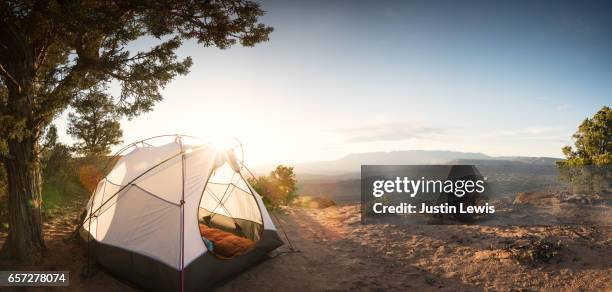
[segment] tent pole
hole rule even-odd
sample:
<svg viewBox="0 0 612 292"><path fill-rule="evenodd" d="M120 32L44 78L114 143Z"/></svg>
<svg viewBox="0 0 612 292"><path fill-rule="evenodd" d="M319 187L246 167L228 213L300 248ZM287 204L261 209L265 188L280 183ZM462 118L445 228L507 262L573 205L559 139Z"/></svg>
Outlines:
<svg viewBox="0 0 612 292"><path fill-rule="evenodd" d="M219 203L211 212L211 216L210 220L212 220L213 217L214 219L216 209L220 206L227 211L229 216L230 215L232 214L229 214L229 210L226 209L223 204L223 200L226 196L227 192L232 185L233 185L233 181L235 174L235 172L230 179L230 181L227 186L222 196L221 195L221 199L218 199L218 203Z"/></svg>
<svg viewBox="0 0 612 292"><path fill-rule="evenodd" d="M89 220L88 224L88 228L87 253L87 269L86 274L88 278L90 275L90 254L91 228L91 220ZM93 205L93 200L92 203ZM91 217L91 212L90 215Z"/></svg>
<svg viewBox="0 0 612 292"><path fill-rule="evenodd" d="M180 290L182 292L184 291L184 216L185 194L185 154L182 143L181 137L177 134L177 139L180 146L181 156L182 180L182 189L180 205L180 213L181 219L180 217L181 233L181 249L180 253L181 257L181 268L180 275L181 279Z"/></svg>
<svg viewBox="0 0 612 292"><path fill-rule="evenodd" d="M270 214L274 217L278 224L286 239L290 249L290 252L300 252L298 249L294 248L294 247L285 230L281 222L273 211L270 212ZM242 167L247 170L247 171L253 178L257 178L256 177L244 163L241 163ZM244 178L241 173L239 173L240 175L243 179L244 181ZM251 188L250 183L248 186ZM260 209L260 213L261 215L261 211ZM247 183L248 185L248 180ZM263 217L262 220L263 222Z"/></svg>

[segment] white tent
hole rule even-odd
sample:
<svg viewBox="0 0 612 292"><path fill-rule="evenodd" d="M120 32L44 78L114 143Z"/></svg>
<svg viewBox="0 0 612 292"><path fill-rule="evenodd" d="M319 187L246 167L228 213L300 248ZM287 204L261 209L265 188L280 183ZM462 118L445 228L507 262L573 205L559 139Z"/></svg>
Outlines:
<svg viewBox="0 0 612 292"><path fill-rule="evenodd" d="M112 273L145 289L170 290L201 290L223 278L240 271L265 257L266 253L282 244L274 225L260 197L245 179L242 162L237 159L232 147L222 149L197 139L178 136L163 136L131 144L122 150L112 169L98 184L88 204L81 230L82 237L94 245L93 252L98 263ZM254 244L246 251L227 258L215 252L216 242L209 240L202 232L202 228L212 228L217 231Z"/></svg>

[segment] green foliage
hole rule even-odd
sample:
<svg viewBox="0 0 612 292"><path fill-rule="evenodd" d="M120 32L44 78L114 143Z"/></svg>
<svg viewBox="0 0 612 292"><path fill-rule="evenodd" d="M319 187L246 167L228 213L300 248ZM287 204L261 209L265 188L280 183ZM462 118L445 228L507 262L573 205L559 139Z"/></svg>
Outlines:
<svg viewBox="0 0 612 292"><path fill-rule="evenodd" d="M280 202L286 205L293 201L297 196L297 182L293 167L278 165L275 170L270 173L269 178L272 183L276 186L275 192L276 196Z"/></svg>
<svg viewBox="0 0 612 292"><path fill-rule="evenodd" d="M70 147L60 143L56 143L53 147L43 153L41 161L43 166L43 176L47 176L52 174L57 176L64 171L74 167L69 163L72 159L72 152Z"/></svg>
<svg viewBox="0 0 612 292"><path fill-rule="evenodd" d="M47 151L55 146L58 142L58 138L57 129L55 125L51 124L45 129L44 133L44 137L42 141L41 147L43 152Z"/></svg>
<svg viewBox="0 0 612 292"><path fill-rule="evenodd" d="M592 118L588 118L583 121L579 127L577 132L572 136L575 140L575 149L569 146L565 146L562 150L567 159L560 163L570 166L581 166L586 165L607 166L612 165L612 110L607 106L605 106L595 114Z"/></svg>
<svg viewBox="0 0 612 292"><path fill-rule="evenodd" d="M159 91L177 75L185 75L192 63L191 58L179 59L175 52L185 39L196 39L201 45L226 48L238 42L245 46L252 46L260 42L267 41L272 29L257 21L264 13L257 3L249 1L167 1L4 1L0 8L0 104L0 137L17 139L27 136L34 136L56 116L69 106L80 93L95 88L104 88L114 81L120 86L120 92L112 98L121 113L131 117L150 110L162 97ZM144 37L159 42L147 50L132 52L127 49L127 44Z"/></svg>
<svg viewBox="0 0 612 292"><path fill-rule="evenodd" d="M11 151L21 151L31 139L38 143L42 132L53 119L71 105L79 106L79 99L90 93L104 94L112 103L117 112L130 118L151 110L162 98L160 92L175 76L187 74L192 62L191 58L180 59L175 52L186 39L196 39L200 45L227 48L237 43L248 47L267 40L272 28L258 22L264 12L257 3L245 0L231 1L66 1L9 1L0 3L0 152L0 159ZM149 48L139 51L127 50L130 43L144 38L156 43ZM112 82L121 88L116 94L96 91L100 88L107 88Z"/></svg>
<svg viewBox="0 0 612 292"><path fill-rule="evenodd" d="M118 142L122 134L116 121L120 115L131 118L150 110L162 97L159 91L176 76L186 74L192 63L191 58L179 59L175 52L185 39L196 39L201 45L225 48L238 43L248 47L267 40L272 29L257 21L264 13L257 3L249 1L4 1L0 6L0 161L9 154L9 144L16 148L29 137L37 141L43 136L47 139L41 143L43 156L55 142L57 131L54 127L46 128L55 117L71 105L75 111L71 117L70 134L82 141L77 144L78 152L106 152L109 146ZM145 37L158 42L144 51L128 51L128 44ZM118 83L120 90L115 96L98 89L107 87L112 82Z"/></svg>
<svg viewBox="0 0 612 292"><path fill-rule="evenodd" d="M566 159L557 163L561 180L569 182L571 187L574 192L589 193L606 191L610 187L609 185L612 180L611 165L612 167L612 111L608 106L604 106L591 118L585 119L580 125L577 132L572 136L575 140L574 148L567 146L563 147L563 152Z"/></svg>
<svg viewBox="0 0 612 292"><path fill-rule="evenodd" d="M272 185L267 176L258 176L260 177L249 178L247 179L249 183L257 193L261 195L264 203L267 209L272 210L278 209L279 205L272 201L270 195L273 190Z"/></svg>
<svg viewBox="0 0 612 292"><path fill-rule="evenodd" d="M120 127L118 110L112 100L109 96L100 91L95 90L87 93L73 102L72 106L75 112L69 114L68 134L80 142L74 143L74 149L79 153L85 155L107 155L110 151L110 147L121 143L122 131Z"/></svg>
<svg viewBox="0 0 612 292"><path fill-rule="evenodd" d="M297 182L296 177L293 171L293 167L280 165L267 176L262 176L255 178L250 178L249 182L258 193L263 196L263 200L267 208L272 209L276 209L280 206L290 204L297 196Z"/></svg>
<svg viewBox="0 0 612 292"><path fill-rule="evenodd" d="M593 194L609 192L612 186L610 185L612 181L612 169L608 166L594 166L590 165L582 166L569 166L565 164L559 164L557 165L559 172L559 180L569 183L570 190L574 193Z"/></svg>
<svg viewBox="0 0 612 292"><path fill-rule="evenodd" d="M56 189L62 193L66 193L67 189L64 188L74 181L78 174L76 166L69 147L63 144L56 144L54 147L44 154L42 159L43 167L43 175L46 185L56 185Z"/></svg>
<svg viewBox="0 0 612 292"><path fill-rule="evenodd" d="M192 62L191 58L180 59L175 52L186 39L196 39L200 45L226 48L236 43L251 46L267 40L272 29L258 22L264 12L257 3L246 0L191 1L171 0L146 1L41 1L8 0L0 2L0 162L14 166L6 169L31 169L10 174L26 181L25 193L14 191L9 194L21 208L10 208L11 226L19 226L11 231L1 253L26 262L38 258L44 245L38 204L30 204L40 200L41 182L37 174L39 170L40 141L47 126L71 105L78 104L78 98L101 88L108 88L111 83L119 85L118 93L103 92L113 102L116 110L129 118L151 110L162 98L160 92L175 76L187 74ZM143 38L154 44L149 48L139 51L128 51L128 44Z"/></svg>
<svg viewBox="0 0 612 292"><path fill-rule="evenodd" d="M82 198L87 194L79 179L79 161L73 158L71 148L61 143L56 143L52 148L44 152L42 158L43 169L42 204L42 208L43 214L49 215L62 208L69 200L73 200L77 198Z"/></svg>
<svg viewBox="0 0 612 292"><path fill-rule="evenodd" d="M60 143L51 143L53 138L44 139L50 143L44 143L45 147L41 157L44 181L42 187L42 213L46 216L53 214L62 209L71 200L79 199L81 200L88 195L79 178L79 173L80 165L85 163L72 157L71 151L70 147ZM0 222L5 225L7 214L7 194L8 183L6 173L3 165L0 165Z"/></svg>
<svg viewBox="0 0 612 292"><path fill-rule="evenodd" d="M97 184L101 178L108 159L106 156L97 156L93 155L82 157L74 157L72 148L66 145L57 142L53 147L43 153L41 160L43 167L42 206L42 213L46 216L52 216L57 213L61 213L65 206L75 200L82 201L90 195L92 190Z"/></svg>

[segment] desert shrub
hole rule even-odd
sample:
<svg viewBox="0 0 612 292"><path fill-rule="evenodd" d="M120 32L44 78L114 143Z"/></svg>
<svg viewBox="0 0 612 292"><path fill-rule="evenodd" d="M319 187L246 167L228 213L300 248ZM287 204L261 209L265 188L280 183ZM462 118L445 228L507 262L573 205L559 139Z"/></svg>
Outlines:
<svg viewBox="0 0 612 292"><path fill-rule="evenodd" d="M297 181L292 167L280 165L267 176L262 176L249 179L249 182L253 187L263 198L264 203L268 209L276 209L283 205L289 205L297 196Z"/></svg>
<svg viewBox="0 0 612 292"><path fill-rule="evenodd" d="M568 183L571 192L587 194L607 192L610 190L610 183L612 180L612 168L608 167L587 165L588 166L575 166L560 164L558 165L559 173L559 179L564 182Z"/></svg>
<svg viewBox="0 0 612 292"><path fill-rule="evenodd" d="M548 238L531 238L527 242L521 241L516 242L505 248L505 249L513 258L522 263L544 262L548 262L557 255L562 247L562 244L560 240L555 240Z"/></svg>

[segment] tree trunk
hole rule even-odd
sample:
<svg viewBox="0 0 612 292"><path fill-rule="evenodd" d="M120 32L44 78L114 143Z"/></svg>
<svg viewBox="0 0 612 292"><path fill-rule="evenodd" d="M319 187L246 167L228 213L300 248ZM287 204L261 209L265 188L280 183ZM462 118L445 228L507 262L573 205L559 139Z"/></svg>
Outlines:
<svg viewBox="0 0 612 292"><path fill-rule="evenodd" d="M35 138L29 137L19 140L8 140L9 155L4 163L8 178L8 186L9 230L8 237L2 249L2 256L26 263L34 263L40 260L45 247L43 238L41 217L42 189L41 184L42 180L41 176L40 163L38 156L38 144Z"/></svg>

